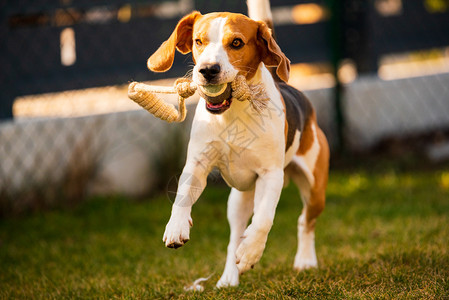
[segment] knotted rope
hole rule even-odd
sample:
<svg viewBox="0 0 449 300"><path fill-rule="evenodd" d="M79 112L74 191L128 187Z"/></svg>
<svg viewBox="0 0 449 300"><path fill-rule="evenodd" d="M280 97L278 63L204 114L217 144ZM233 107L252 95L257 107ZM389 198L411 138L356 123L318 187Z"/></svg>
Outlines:
<svg viewBox="0 0 449 300"><path fill-rule="evenodd" d="M155 116L170 123L173 122L181 122L185 120L187 111L185 104L185 100L193 95L197 89L197 85L187 78L181 78L176 80L173 87L154 86L136 82L132 82L129 86L128 91L128 97L134 101L146 110ZM232 90L232 98L241 101L249 101L254 109L259 112L266 107L266 102L269 100L266 94L263 84L253 85L247 85L246 78L242 75L238 75L231 84ZM171 104L166 103L154 93L169 94L178 94L178 105L179 111Z"/></svg>

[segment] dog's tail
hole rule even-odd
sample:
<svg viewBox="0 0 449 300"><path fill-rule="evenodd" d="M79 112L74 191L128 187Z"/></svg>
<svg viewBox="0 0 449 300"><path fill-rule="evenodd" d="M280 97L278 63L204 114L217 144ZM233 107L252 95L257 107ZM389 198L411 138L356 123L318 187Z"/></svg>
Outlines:
<svg viewBox="0 0 449 300"><path fill-rule="evenodd" d="M270 5L270 1L268 0L247 0L248 12L248 16L252 19L256 21L262 21L266 23L268 27L272 30L272 34L274 37L274 33L273 20Z"/></svg>
<svg viewBox="0 0 449 300"><path fill-rule="evenodd" d="M248 12L248 16L252 19L256 21L264 21L271 30L271 33L274 39L276 40L274 29L273 19L270 4L270 0L247 0ZM272 75L275 81L281 82L282 81L279 77L276 72L276 67L268 67L268 69Z"/></svg>

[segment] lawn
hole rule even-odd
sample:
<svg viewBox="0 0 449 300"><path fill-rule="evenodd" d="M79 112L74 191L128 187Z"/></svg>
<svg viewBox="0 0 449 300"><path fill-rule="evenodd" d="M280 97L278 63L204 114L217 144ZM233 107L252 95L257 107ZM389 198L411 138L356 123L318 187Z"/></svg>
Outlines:
<svg viewBox="0 0 449 300"><path fill-rule="evenodd" d="M165 225L169 217L171 203L167 196L163 194L148 201L131 201L120 197L91 199L73 209L60 209L0 220L0 295L1 299L22 298L32 299L91 298L167 299L172 298L214 299L218 298L239 299L273 298L278 299L333 299L342 298L449 299L449 171L439 170L400 171L387 167L379 169L332 170L327 195L327 207L317 223L316 246L320 269L298 273L291 270L296 249L296 224L301 205L296 189L291 185L284 190L264 255L255 268L242 276L240 287L221 290L213 289L223 270L229 231L226 218L226 202L228 188L221 186L209 186L193 209L194 225L189 243L177 250L165 248L161 240ZM211 279L204 284L205 292L186 292L182 289L199 277L211 275Z"/></svg>

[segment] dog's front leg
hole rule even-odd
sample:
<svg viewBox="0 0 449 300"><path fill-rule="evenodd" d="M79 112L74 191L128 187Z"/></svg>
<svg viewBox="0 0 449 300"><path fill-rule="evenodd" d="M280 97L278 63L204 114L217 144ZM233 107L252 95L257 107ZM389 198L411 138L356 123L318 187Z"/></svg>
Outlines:
<svg viewBox="0 0 449 300"><path fill-rule="evenodd" d="M175 202L173 203L171 216L164 233L163 241L168 248L178 248L185 244L189 239L190 228L193 224L191 217L191 210L192 206L197 200L206 186L207 178L207 173L201 165L196 163L188 163L184 168L182 174L178 183L178 187Z"/></svg>
<svg viewBox="0 0 449 300"><path fill-rule="evenodd" d="M253 212L254 196L255 191L253 190L242 192L232 188L229 198L228 203L227 215L230 227L230 240L227 249L227 256L225 268L223 274L217 284L217 288L221 288L231 286L237 286L239 283L239 272L236 265L236 250L241 241L241 237Z"/></svg>
<svg viewBox="0 0 449 300"><path fill-rule="evenodd" d="M253 267L260 259L264 250L268 234L272 226L276 208L281 192L283 185L283 179L284 173L282 168L278 168L271 170L266 170L258 174L259 176L256 182L254 205L254 214L251 223L245 231L242 237L243 238L236 252L236 261L239 272L242 273Z"/></svg>

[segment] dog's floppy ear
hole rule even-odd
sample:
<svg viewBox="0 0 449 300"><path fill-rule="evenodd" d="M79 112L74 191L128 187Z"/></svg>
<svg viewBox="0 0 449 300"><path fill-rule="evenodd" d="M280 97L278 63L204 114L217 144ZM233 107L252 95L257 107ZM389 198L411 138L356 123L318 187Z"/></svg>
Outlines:
<svg viewBox="0 0 449 300"><path fill-rule="evenodd" d="M268 67L276 67L276 73L281 80L287 82L289 78L290 68L290 61L281 50L272 35L270 30L267 25L263 22L259 22L258 35L258 39L261 43L262 51L262 62Z"/></svg>
<svg viewBox="0 0 449 300"><path fill-rule="evenodd" d="M164 72L170 69L173 63L176 49L181 53L186 54L192 50L193 40L192 41L193 26L197 18L201 16L201 12L195 11L188 15L187 15L180 20L168 40L166 40L148 60L147 65L150 70L156 72Z"/></svg>

